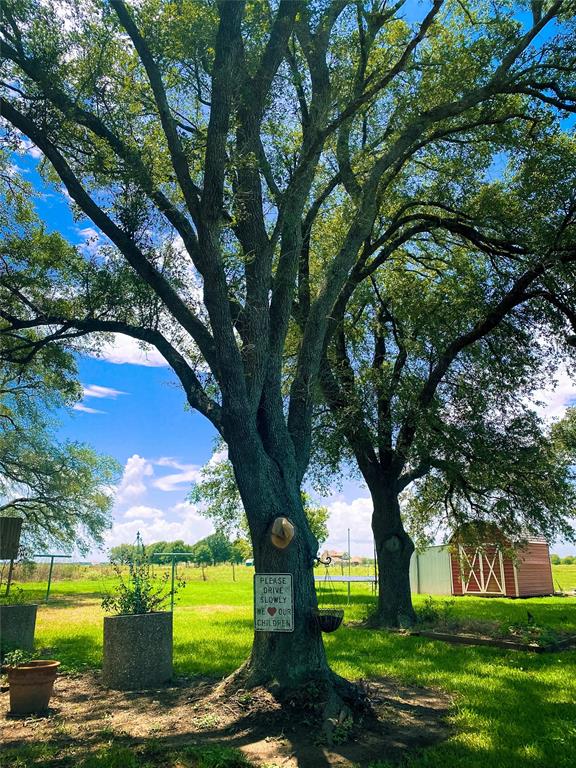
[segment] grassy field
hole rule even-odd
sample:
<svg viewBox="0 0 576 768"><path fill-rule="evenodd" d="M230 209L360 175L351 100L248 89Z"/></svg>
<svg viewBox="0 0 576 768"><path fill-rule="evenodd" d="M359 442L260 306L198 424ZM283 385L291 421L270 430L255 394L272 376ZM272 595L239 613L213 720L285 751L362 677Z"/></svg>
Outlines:
<svg viewBox="0 0 576 768"><path fill-rule="evenodd" d="M552 565L552 572L555 589L558 591L576 590L576 564L570 565Z"/></svg>
<svg viewBox="0 0 576 768"><path fill-rule="evenodd" d="M331 665L337 672L351 679L390 676L407 683L438 688L451 694L454 701L450 717L453 734L448 740L411 761L410 768L531 768L569 768L576 764L576 651L540 655L482 647L453 646L417 637L408 637L345 625L325 640ZM252 634L251 605L251 569L238 567L234 583L230 567L207 568L208 581L203 581L198 569L181 569L188 583L180 593L175 613L175 667L178 675L225 675L235 669L249 652ZM102 625L100 598L113 583L109 576L90 580L54 581L50 605L40 607L36 634L38 646L50 648L66 670L78 670L101 665ZM539 623L565 631L576 631L576 598L539 598L525 600L462 598L456 599L449 610L463 618L481 618L513 623L526 621L528 609ZM365 618L374 600L369 584L353 584L351 604L347 607L345 587L337 592L346 610L345 621ZM576 586L576 566L558 566L554 576L565 589ZM23 585L29 598L42 596L45 584L29 583ZM426 596L415 596L416 607L423 605Z"/></svg>

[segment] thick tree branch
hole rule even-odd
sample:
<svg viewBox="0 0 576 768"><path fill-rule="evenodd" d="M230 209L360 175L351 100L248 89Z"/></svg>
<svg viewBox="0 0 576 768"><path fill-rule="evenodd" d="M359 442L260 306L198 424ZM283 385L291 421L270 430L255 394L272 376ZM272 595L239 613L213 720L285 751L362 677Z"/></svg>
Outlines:
<svg viewBox="0 0 576 768"><path fill-rule="evenodd" d="M138 151L123 140L106 125L97 115L82 107L62 90L55 85L54 80L47 76L44 69L28 58L18 55L17 51L3 44L3 54L11 60L29 77L41 87L42 91L57 109L69 118L88 129L97 136L105 141L112 150L133 172L137 181L145 192L181 236L185 246L192 257L197 259L197 250L198 246L195 232L188 219L166 196L155 184Z"/></svg>
<svg viewBox="0 0 576 768"><path fill-rule="evenodd" d="M397 463L400 471L405 462L416 432L418 416L428 408L443 377L459 353L464 349L490 333L501 323L504 318L518 306L528 300L528 288L543 276L552 263L567 263L576 261L576 252L545 262L540 262L517 278L512 286L495 306L489 310L483 319L477 322L471 330L461 335L448 345L438 358L421 390L414 407L409 410L399 431L396 445Z"/></svg>
<svg viewBox="0 0 576 768"><path fill-rule="evenodd" d="M187 206L197 225L200 218L200 209L199 190L193 182L190 175L188 162L181 143L168 101L160 71L150 51L146 42L141 34L123 0L110 0L110 4L116 12L120 21L133 43L147 74L153 94L175 172Z"/></svg>
<svg viewBox="0 0 576 768"><path fill-rule="evenodd" d="M146 258L131 238L94 202L57 148L39 128L28 118L18 111L5 98L0 98L0 109L4 117L29 138L41 149L52 164L72 198L80 208L118 248L132 267L163 301L170 312L192 336L210 366L217 372L218 368L212 337L204 325L185 304L165 278Z"/></svg>
<svg viewBox="0 0 576 768"><path fill-rule="evenodd" d="M69 338L68 333L70 329L76 329L79 333L72 336L85 335L91 333L119 333L152 345L160 352L175 372L181 382L190 405L208 418L218 431L222 433L221 406L206 394L198 378L183 356L165 337L160 331L113 320L104 320L92 317L80 318L67 318L57 315L41 315L30 319L22 320L0 309L0 317L10 324L8 328L0 329L0 334L15 330L22 330L31 328L61 326L60 330L50 335L54 341ZM43 343L44 339L27 342L32 349Z"/></svg>

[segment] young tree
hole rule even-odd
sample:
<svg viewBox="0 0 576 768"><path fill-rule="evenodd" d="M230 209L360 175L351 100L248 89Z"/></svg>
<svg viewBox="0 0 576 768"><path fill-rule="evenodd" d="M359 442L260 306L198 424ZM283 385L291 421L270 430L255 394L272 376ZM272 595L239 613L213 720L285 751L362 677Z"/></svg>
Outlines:
<svg viewBox="0 0 576 768"><path fill-rule="evenodd" d="M120 544L110 549L108 554L109 562L114 564L125 565L134 560L136 553L136 547L132 544Z"/></svg>
<svg viewBox="0 0 576 768"><path fill-rule="evenodd" d="M570 77L574 56L569 0L535 5L531 21L516 20L507 2L488 3L473 13L460 4L434 0L412 25L400 18L402 4L279 0L274 6L259 2L171 3L91 0L81 3L6 0L0 30L6 64L0 107L16 145L23 134L45 154L47 174L63 184L78 213L87 216L109 241L102 255L49 266L21 255L2 275L4 330L14 334L42 327L44 345L72 335L106 332L123 333L157 347L179 377L191 406L207 417L225 441L248 520L257 571L292 573L295 587L295 630L290 636L256 632L251 657L242 672L242 685L273 683L282 691L313 678L327 686L332 711L340 694L353 692L328 669L319 628L310 620L316 601L312 568L318 545L304 514L300 488L310 455L312 410L330 316L342 293L379 261L377 240L370 238L395 181L413 172L422 148L506 122L522 123L548 109L571 107ZM313 226L320 210L340 210L341 225L323 261L307 258L318 245ZM271 545L270 528L277 515L290 517L297 531L292 545L281 551ZM283 366L292 313L300 327L291 372L284 376ZM552 41L537 35L553 23L558 34ZM359 153L354 151L358 136L367 138Z"/></svg>
<svg viewBox="0 0 576 768"><path fill-rule="evenodd" d="M212 564L213 560L213 555L211 549L205 542L201 541L196 544L192 547L191 557L193 562L201 567L203 580L206 581L205 567Z"/></svg>

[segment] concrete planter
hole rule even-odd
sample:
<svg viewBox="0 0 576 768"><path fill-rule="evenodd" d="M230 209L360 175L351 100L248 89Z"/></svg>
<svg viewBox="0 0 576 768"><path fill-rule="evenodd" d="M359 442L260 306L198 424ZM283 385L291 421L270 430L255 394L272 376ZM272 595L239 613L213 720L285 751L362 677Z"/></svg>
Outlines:
<svg viewBox="0 0 576 768"><path fill-rule="evenodd" d="M34 651L34 638L37 608L37 604L19 604L15 605L0 605L0 649L5 653L15 649L20 649L30 651Z"/></svg>
<svg viewBox="0 0 576 768"><path fill-rule="evenodd" d="M171 612L159 612L155 613L104 617L103 672L103 682L106 687L121 690L132 690L158 687L169 681L172 677L173 637L173 616Z"/></svg>

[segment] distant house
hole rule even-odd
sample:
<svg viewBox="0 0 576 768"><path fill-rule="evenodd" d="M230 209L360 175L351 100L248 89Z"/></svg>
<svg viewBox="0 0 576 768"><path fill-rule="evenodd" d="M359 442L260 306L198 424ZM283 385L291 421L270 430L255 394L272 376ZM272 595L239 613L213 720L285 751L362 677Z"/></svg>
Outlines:
<svg viewBox="0 0 576 768"><path fill-rule="evenodd" d="M340 565L343 561L347 561L347 553L343 551L327 550L321 553L321 560L326 561L329 557L332 565Z"/></svg>

